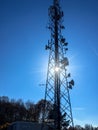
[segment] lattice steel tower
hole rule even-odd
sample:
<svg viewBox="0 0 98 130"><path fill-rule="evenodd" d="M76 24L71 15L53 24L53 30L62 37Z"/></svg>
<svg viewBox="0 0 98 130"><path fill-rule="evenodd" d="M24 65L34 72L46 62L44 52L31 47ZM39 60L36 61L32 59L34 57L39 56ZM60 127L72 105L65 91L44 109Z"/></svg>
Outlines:
<svg viewBox="0 0 98 130"><path fill-rule="evenodd" d="M49 29L51 33L51 37L47 44L45 48L47 50L49 50L49 56L48 67L46 84L45 97L45 101L47 101L51 102L52 106L50 104L50 109L46 102L45 103L45 110L43 120L49 124L49 123L57 130L66 129L70 126L74 127L73 126L73 121L71 105L70 98L69 90L72 89L73 84L74 86L74 82L71 78L70 80L70 73L67 73L67 68L66 68L69 64L68 58L66 57L66 53L68 50L67 45L68 47L68 44L62 34L62 30L64 29L63 22L63 12L61 9L59 0L53 0L53 5L49 7L49 22L48 29Z"/></svg>

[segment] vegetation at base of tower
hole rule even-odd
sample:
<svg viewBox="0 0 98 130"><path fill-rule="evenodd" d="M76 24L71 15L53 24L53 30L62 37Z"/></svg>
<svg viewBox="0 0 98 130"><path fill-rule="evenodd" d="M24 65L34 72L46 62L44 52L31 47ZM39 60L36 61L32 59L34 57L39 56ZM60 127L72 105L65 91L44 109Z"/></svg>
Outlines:
<svg viewBox="0 0 98 130"><path fill-rule="evenodd" d="M12 123L10 122L19 121L35 121L35 122L39 120L39 116L41 111L42 111L42 106L41 106L43 101L44 100L42 100L35 104L32 102L28 100L28 101L24 103L21 99L17 100L17 101L13 99L10 100L8 97L4 96L0 97L0 125L2 125L6 123L7 122Z"/></svg>
<svg viewBox="0 0 98 130"><path fill-rule="evenodd" d="M44 111L45 100L42 99L35 104L35 103L28 100L28 101L24 103L21 99L17 100L13 99L9 99L7 96L3 96L1 97L0 98L0 130L6 130L9 125L13 122L18 121L26 121L35 122L39 122L42 117L42 115ZM91 125L86 124L84 128L79 125L78 125L73 128L68 128L68 130L98 130L98 127L96 127L96 128ZM47 113L50 113L49 117L53 118L52 112L48 110L47 109ZM51 107L51 103L47 101L47 108Z"/></svg>

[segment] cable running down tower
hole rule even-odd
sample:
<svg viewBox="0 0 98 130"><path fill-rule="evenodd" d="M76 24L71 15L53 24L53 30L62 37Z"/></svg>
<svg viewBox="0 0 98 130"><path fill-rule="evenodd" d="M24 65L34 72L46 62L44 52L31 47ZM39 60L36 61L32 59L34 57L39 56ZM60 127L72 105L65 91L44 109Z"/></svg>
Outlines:
<svg viewBox="0 0 98 130"><path fill-rule="evenodd" d="M66 53L68 50L67 45L68 47L68 44L62 34L62 30L64 29L63 22L63 17L64 15L62 10L61 9L59 0L53 0L53 6L52 4L49 8L49 22L48 29L50 30L51 36L50 40L48 40L48 43L45 48L47 50L49 50L49 57L47 75L46 85L45 94L45 101L49 101L52 105L52 106L47 105L47 103L45 103L45 110L44 114L43 121L51 124L51 128L52 127L56 130L66 129L70 126L74 127L73 126L73 121L71 105L70 98L69 90L74 86L74 81L71 79L70 81L71 74L69 73L67 73L67 68L66 68L69 64L68 58L66 57Z"/></svg>

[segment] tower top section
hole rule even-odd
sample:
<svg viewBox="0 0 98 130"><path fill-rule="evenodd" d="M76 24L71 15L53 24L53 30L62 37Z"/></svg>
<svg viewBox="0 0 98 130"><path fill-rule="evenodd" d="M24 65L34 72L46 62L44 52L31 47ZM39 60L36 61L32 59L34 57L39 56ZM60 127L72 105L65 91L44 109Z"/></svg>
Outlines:
<svg viewBox="0 0 98 130"><path fill-rule="evenodd" d="M53 6L56 7L60 7L60 0L53 0Z"/></svg>
<svg viewBox="0 0 98 130"><path fill-rule="evenodd" d="M54 5L58 5L59 4L59 0L54 0L53 3L54 1Z"/></svg>

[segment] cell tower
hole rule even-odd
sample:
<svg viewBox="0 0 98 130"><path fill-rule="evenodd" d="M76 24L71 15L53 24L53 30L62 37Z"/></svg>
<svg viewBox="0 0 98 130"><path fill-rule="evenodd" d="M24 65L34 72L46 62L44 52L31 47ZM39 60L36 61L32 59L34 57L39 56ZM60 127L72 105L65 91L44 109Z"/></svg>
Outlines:
<svg viewBox="0 0 98 130"><path fill-rule="evenodd" d="M50 30L51 36L50 40L48 40L48 43L45 48L47 50L49 50L49 57L47 75L46 85L45 94L45 111L43 117L43 121L48 123L52 124L51 127L52 127L56 130L60 130L62 129L67 130L68 127L71 126L73 127L73 121L71 105L70 98L69 90L73 88L74 82L71 78L70 80L71 74L69 73L67 73L67 67L69 64L68 58L66 57L66 53L68 50L67 45L68 47L68 44L62 34L62 30L64 29L63 22L63 17L64 15L62 10L61 9L59 0L53 0L53 6L52 4L49 8L49 22L48 29ZM52 105L52 106L47 105L46 101L50 102Z"/></svg>

